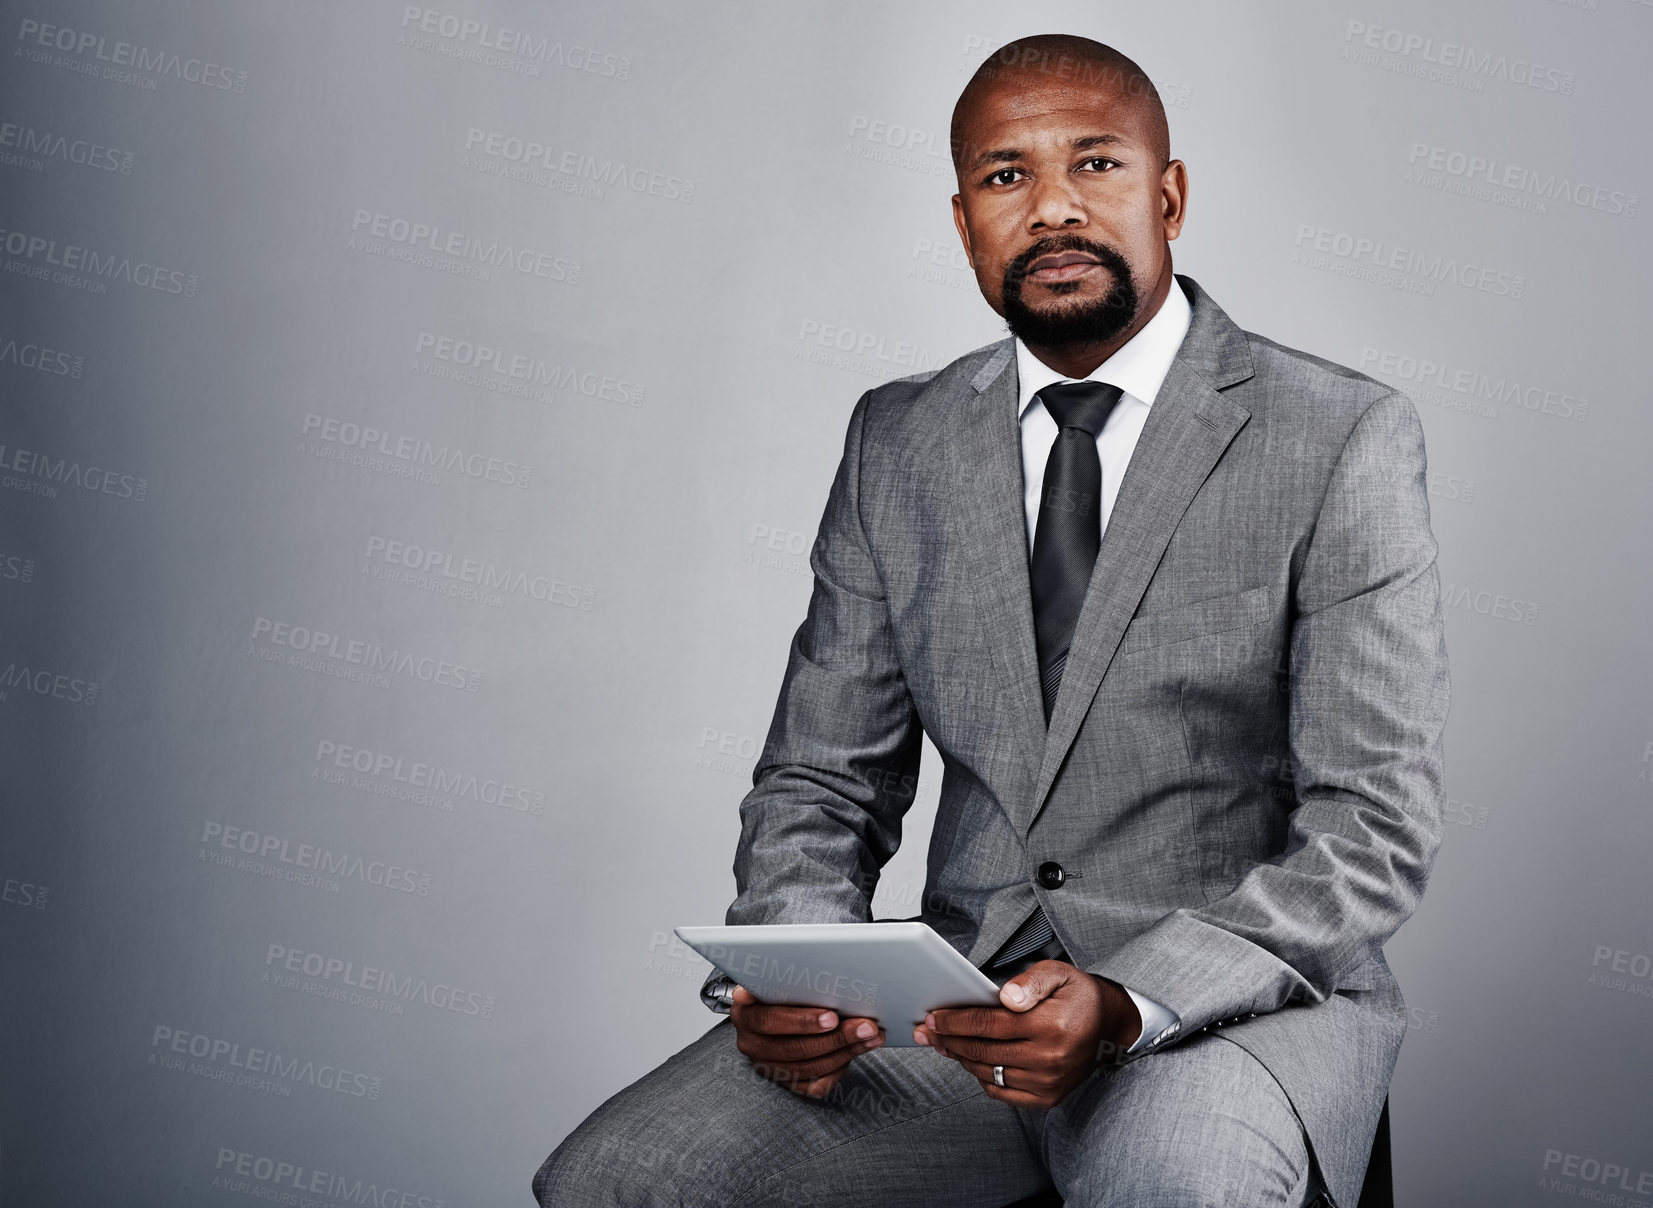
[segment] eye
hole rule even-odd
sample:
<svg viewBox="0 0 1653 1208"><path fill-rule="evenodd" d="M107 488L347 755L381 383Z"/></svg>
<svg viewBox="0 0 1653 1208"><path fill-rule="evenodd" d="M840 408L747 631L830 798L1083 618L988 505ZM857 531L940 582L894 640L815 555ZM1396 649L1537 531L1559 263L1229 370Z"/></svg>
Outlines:
<svg viewBox="0 0 1653 1208"><path fill-rule="evenodd" d="M1014 177L1021 173L1020 168L1008 167L989 175L983 183L990 184L1007 185L1015 183Z"/></svg>
<svg viewBox="0 0 1653 1208"><path fill-rule="evenodd" d="M1082 166L1097 171L1105 172L1112 168L1119 166L1118 162L1105 157L1094 157L1083 161Z"/></svg>

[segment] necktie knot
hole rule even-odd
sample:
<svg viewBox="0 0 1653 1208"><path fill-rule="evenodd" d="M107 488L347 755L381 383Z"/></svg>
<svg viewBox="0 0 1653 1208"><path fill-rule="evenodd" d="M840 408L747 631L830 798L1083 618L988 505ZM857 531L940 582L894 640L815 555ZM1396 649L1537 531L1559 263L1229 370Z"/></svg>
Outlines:
<svg viewBox="0 0 1653 1208"><path fill-rule="evenodd" d="M1101 431L1113 409L1122 397L1123 391L1116 385L1087 380L1078 382L1059 383L1048 386L1038 392L1037 396L1061 428L1081 428L1094 438Z"/></svg>

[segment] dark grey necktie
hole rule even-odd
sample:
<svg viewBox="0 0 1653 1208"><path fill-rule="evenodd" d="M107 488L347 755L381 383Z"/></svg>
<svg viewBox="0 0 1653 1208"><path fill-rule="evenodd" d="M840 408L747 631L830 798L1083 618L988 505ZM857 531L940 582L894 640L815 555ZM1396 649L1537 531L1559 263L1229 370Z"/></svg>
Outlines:
<svg viewBox="0 0 1653 1208"><path fill-rule="evenodd" d="M1051 718L1076 625L1100 547L1101 466L1095 439L1123 394L1119 387L1087 381L1048 386L1037 395L1061 429L1047 459L1030 567L1037 654L1046 722ZM1042 909L1036 906L1033 912L985 966L996 978L1007 979L1039 960L1067 956Z"/></svg>
<svg viewBox="0 0 1653 1208"><path fill-rule="evenodd" d="M1047 459L1030 566L1037 653L1047 723L1053 711L1071 641L1099 550L1102 474L1095 439L1123 394L1119 387L1098 382L1086 381L1048 386L1037 395L1061 429Z"/></svg>

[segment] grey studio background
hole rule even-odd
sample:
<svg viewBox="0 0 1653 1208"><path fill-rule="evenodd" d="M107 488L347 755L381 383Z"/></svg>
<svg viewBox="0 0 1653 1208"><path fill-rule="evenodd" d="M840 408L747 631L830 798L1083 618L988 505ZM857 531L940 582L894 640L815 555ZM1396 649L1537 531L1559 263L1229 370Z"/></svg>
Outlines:
<svg viewBox="0 0 1653 1208"><path fill-rule="evenodd" d="M0 797L0 1205L193 1204L308 1204L524 1205L536 1165L595 1106L714 1023L695 996L705 965L669 938L674 924L722 921L743 796L810 588L807 555L855 399L876 382L938 366L1003 334L977 293L949 219L948 115L969 73L995 46L1024 33L1071 30L1119 45L1155 77L1192 180L1190 222L1174 256L1242 325L1408 390L1425 422L1454 683L1446 838L1425 905L1387 949L1407 994L1409 1032L1392 1092L1398 1202L1415 1205L1653 1203L1653 705L1649 632L1649 74L1653 4L1626 0L755 5L30 3L0 3ZM878 915L916 915L939 763L927 747L920 801L875 899Z"/></svg>

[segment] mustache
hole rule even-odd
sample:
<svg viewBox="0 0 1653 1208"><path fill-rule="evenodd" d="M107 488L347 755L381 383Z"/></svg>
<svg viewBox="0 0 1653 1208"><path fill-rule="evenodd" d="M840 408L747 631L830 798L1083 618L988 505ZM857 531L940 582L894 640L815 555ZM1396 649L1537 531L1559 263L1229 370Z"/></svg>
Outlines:
<svg viewBox="0 0 1653 1208"><path fill-rule="evenodd" d="M1062 233L1041 238L1018 255L1006 266L1003 281L1005 291L1018 293L1034 261L1044 256L1071 251L1083 252L1093 256L1119 280L1129 280L1129 266L1119 251L1111 246L1075 233Z"/></svg>

